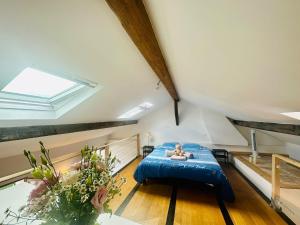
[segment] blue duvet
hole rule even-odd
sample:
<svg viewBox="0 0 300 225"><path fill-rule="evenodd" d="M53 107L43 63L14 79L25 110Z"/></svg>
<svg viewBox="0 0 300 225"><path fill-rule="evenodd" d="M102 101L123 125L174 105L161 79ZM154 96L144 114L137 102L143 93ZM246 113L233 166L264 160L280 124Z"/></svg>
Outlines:
<svg viewBox="0 0 300 225"><path fill-rule="evenodd" d="M210 184L212 184L217 187L220 194L223 199L227 201L234 201L234 195L231 187L228 180L224 174L222 169L212 154L210 150L204 147L198 147L184 148L185 151L193 153L194 157L193 159L189 159L186 161L182 161L172 160L168 157L165 156L165 151L167 148L161 146L156 148L155 148L153 152L146 157L138 166L134 174L134 179L139 183L143 183L144 179L159 178L173 178L186 179L200 182Z"/></svg>

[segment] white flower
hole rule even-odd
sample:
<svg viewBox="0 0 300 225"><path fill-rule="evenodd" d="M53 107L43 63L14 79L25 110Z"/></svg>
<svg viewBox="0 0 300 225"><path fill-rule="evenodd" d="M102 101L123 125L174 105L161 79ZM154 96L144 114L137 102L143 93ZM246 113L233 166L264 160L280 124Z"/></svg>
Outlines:
<svg viewBox="0 0 300 225"><path fill-rule="evenodd" d="M80 172L78 171L70 171L69 173L65 174L62 178L62 185L67 186L67 185L71 185L77 182L78 179L80 175Z"/></svg>
<svg viewBox="0 0 300 225"><path fill-rule="evenodd" d="M81 194L85 194L87 190L85 183L84 185L83 183L80 187L79 191Z"/></svg>
<svg viewBox="0 0 300 225"><path fill-rule="evenodd" d="M81 202L83 203L87 201L89 197L89 195L87 194L83 195L81 197Z"/></svg>

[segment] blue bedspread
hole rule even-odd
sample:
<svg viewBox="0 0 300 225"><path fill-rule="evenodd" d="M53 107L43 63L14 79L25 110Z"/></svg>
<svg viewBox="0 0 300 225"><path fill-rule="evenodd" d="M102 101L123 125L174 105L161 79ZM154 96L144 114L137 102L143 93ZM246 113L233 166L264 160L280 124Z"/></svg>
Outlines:
<svg viewBox="0 0 300 225"><path fill-rule="evenodd" d="M200 182L210 184L212 184L217 187L220 194L223 199L227 201L234 201L234 195L231 187L229 182L222 169L212 154L210 150L206 148L201 146L200 148L187 148L183 150L193 153L195 159L190 159L183 161L172 160L168 157L165 156L165 152L166 148L162 147L156 147L153 152L146 157L138 166L134 174L134 179L139 183L143 183L144 179L159 178L173 178L186 179Z"/></svg>

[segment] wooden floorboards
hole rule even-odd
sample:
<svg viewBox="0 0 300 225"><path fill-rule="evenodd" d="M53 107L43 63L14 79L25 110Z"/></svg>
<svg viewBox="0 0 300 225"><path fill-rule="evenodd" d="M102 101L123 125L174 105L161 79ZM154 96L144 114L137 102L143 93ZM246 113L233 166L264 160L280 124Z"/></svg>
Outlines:
<svg viewBox="0 0 300 225"><path fill-rule="evenodd" d="M216 198L216 194L211 190L206 189L206 188L185 186L183 187L179 186L177 190L177 197L175 214L174 225L194 225L199 224L222 225L226 225L224 220Z"/></svg>
<svg viewBox="0 0 300 225"><path fill-rule="evenodd" d="M165 225L167 217L170 200L171 193L172 191L172 187L168 185L158 184L150 184L145 186L141 186L132 199L121 216L141 224L146 225Z"/></svg>
<svg viewBox="0 0 300 225"><path fill-rule="evenodd" d="M227 219L225 220L213 189L201 186L180 184L162 183L152 182L146 185L142 185L138 186L133 178L134 171L141 159L140 158L133 161L131 164L121 171L120 175L127 178L127 182L122 189L122 195L115 198L111 203L111 207L114 213L143 225L196 225L200 224L219 225L230 224ZM235 193L236 199L235 203L225 203L228 214L234 225L281 225L286 224L283 220L268 204L248 183L232 166L224 167L224 170L229 179Z"/></svg>
<svg viewBox="0 0 300 225"><path fill-rule="evenodd" d="M225 203L227 209L232 220L234 224L239 225L282 225L287 224L268 204L248 183L235 169L231 167L222 167L231 184L234 191L237 200L233 203Z"/></svg>
<svg viewBox="0 0 300 225"><path fill-rule="evenodd" d="M121 196L117 196L113 199L111 200L110 205L110 206L114 214L131 191L135 186L137 184L133 177L134 172L137 166L141 160L141 158L137 158L122 170L119 174L121 176L126 178L126 183L122 186L121 193L122 193Z"/></svg>

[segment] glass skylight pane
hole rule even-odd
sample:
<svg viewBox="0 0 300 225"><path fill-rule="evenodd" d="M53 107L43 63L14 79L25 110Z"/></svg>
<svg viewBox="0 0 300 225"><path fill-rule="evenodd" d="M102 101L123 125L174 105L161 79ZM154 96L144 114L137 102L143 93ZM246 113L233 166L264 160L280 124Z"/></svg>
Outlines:
<svg viewBox="0 0 300 225"><path fill-rule="evenodd" d="M77 83L66 79L49 74L35 69L30 68L26 68L13 80L5 87L1 91L13 93L28 95L38 97L51 98L75 86Z"/></svg>
<svg viewBox="0 0 300 225"><path fill-rule="evenodd" d="M147 102L145 102L140 105L138 106L145 109L148 109L152 107L153 105L154 104Z"/></svg>
<svg viewBox="0 0 300 225"><path fill-rule="evenodd" d="M281 113L281 114L295 119L300 120L300 112L288 112L284 113Z"/></svg>
<svg viewBox="0 0 300 225"><path fill-rule="evenodd" d="M132 117L152 107L153 105L153 104L146 102L139 105L140 106L135 107L127 112L118 117L120 119L127 119Z"/></svg>
<svg viewBox="0 0 300 225"><path fill-rule="evenodd" d="M123 119L130 118L139 113L143 111L141 108L137 107L134 108L118 117L119 119Z"/></svg>

